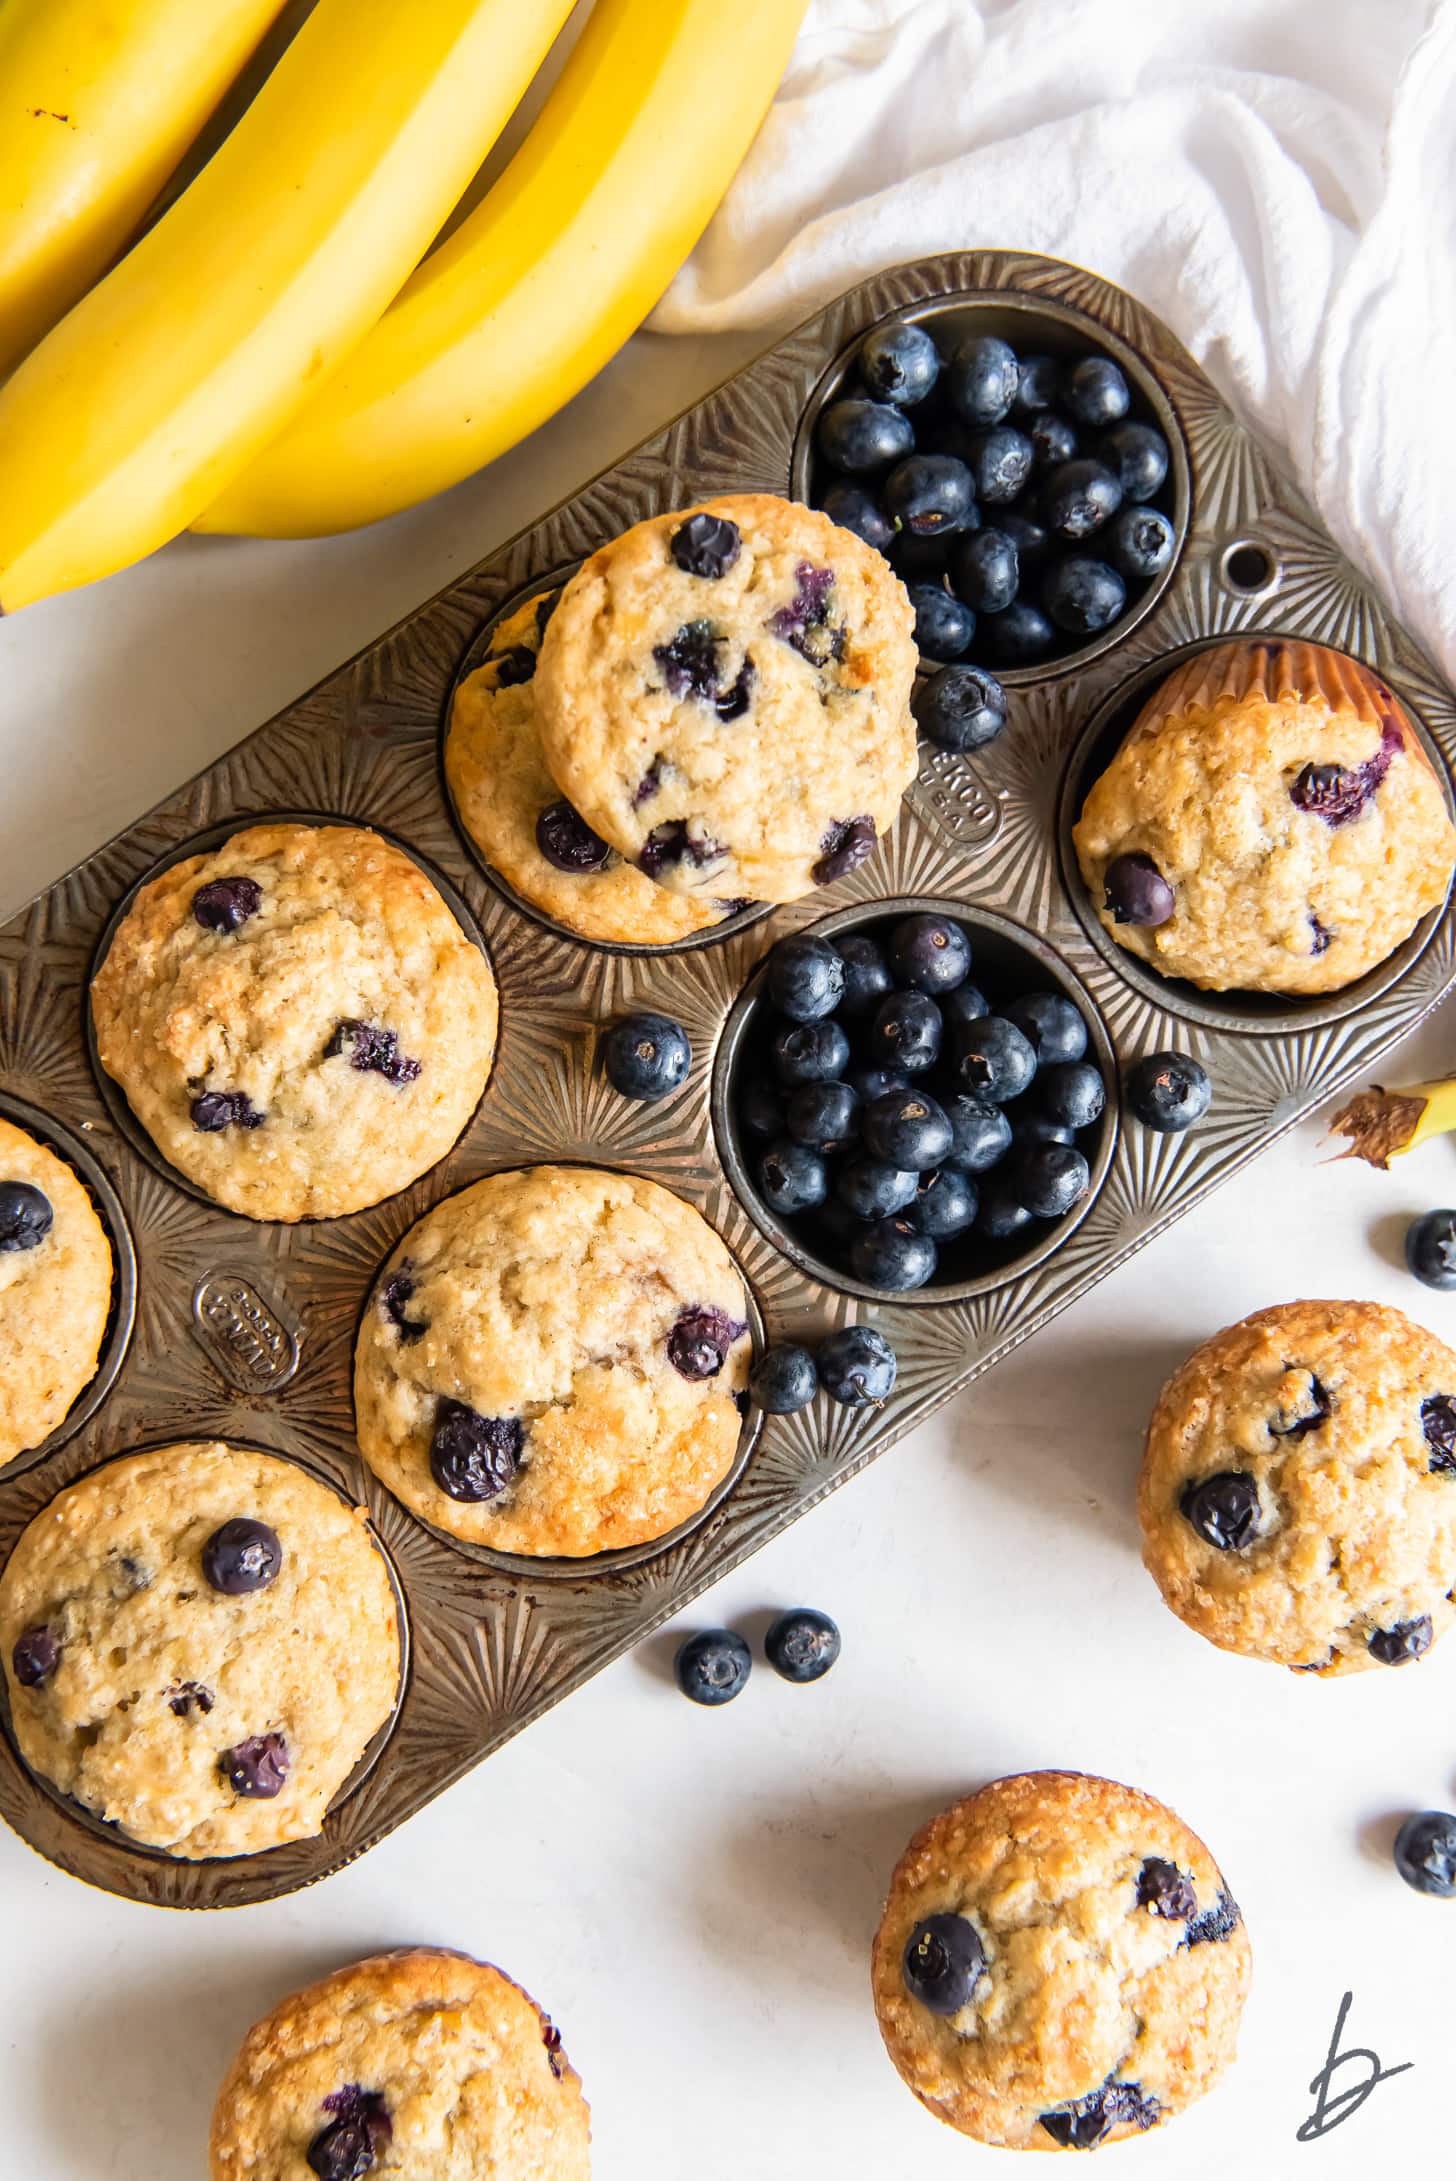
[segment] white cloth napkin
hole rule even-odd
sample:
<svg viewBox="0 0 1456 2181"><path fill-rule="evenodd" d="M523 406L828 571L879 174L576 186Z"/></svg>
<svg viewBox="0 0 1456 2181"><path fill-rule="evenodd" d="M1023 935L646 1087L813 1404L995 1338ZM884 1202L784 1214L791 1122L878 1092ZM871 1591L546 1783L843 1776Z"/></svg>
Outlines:
<svg viewBox="0 0 1456 2181"><path fill-rule="evenodd" d="M1456 0L814 0L783 87L719 214L651 321L660 332L787 326L876 269L943 250L1009 245L1071 258L1124 285L1170 324L1246 420L1283 453L1338 541L1456 680Z"/></svg>

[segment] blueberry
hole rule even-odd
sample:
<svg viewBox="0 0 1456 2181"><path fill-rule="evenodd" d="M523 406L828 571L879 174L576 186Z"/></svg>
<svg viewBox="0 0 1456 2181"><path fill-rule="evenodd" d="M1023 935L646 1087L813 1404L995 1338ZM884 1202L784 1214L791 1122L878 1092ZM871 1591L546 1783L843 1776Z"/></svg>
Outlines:
<svg viewBox="0 0 1456 2181"><path fill-rule="evenodd" d="M1393 1666L1417 1660L1430 1648L1433 1640L1433 1626L1429 1616L1422 1615L1403 1622L1397 1623L1387 1629L1372 1631L1367 1640L1368 1653L1380 1663Z"/></svg>
<svg viewBox="0 0 1456 2181"><path fill-rule="evenodd" d="M902 1979L909 1995L937 2016L955 2016L966 2005L986 1967L985 1949L973 1924L960 1914L945 1912L932 1915L916 1925L907 1940L902 1959Z"/></svg>
<svg viewBox="0 0 1456 2181"><path fill-rule="evenodd" d="M574 875L587 874L605 869L613 854L609 845L589 827L570 803L563 799L548 805L537 818L535 830L536 843L543 857L556 869Z"/></svg>
<svg viewBox="0 0 1456 2181"><path fill-rule="evenodd" d="M1104 900L1116 923L1155 927L1167 922L1174 913L1176 905L1174 890L1150 857L1139 851L1119 855L1110 861L1104 873Z"/></svg>
<svg viewBox="0 0 1456 2181"><path fill-rule="evenodd" d="M48 1625L38 1624L25 1629L18 1638L12 1651L12 1668L16 1681L23 1687L39 1687L54 1671L61 1658L61 1645L53 1630Z"/></svg>
<svg viewBox="0 0 1456 2181"><path fill-rule="evenodd" d="M313 2138L306 2154L307 2163L321 2181L357 2181L375 2167L376 2159L392 2140L393 2128L381 2094L364 2090L356 2083L323 2098L323 2107L336 2117Z"/></svg>
<svg viewBox="0 0 1456 2181"><path fill-rule="evenodd" d="M1102 1115L1106 1101L1103 1080L1096 1067L1085 1060L1041 1065L1036 1084L1036 1100L1039 1111L1048 1118L1076 1130L1088 1128Z"/></svg>
<svg viewBox="0 0 1456 2181"><path fill-rule="evenodd" d="M195 891L192 902L193 918L200 927L221 934L233 934L261 908L263 895L260 884L250 876L239 875L209 880Z"/></svg>
<svg viewBox="0 0 1456 2181"><path fill-rule="evenodd" d="M1068 376L1065 387L1066 406L1075 422L1085 429L1094 430L1116 424L1127 415L1130 405L1130 393L1125 377L1116 364L1103 356L1091 356L1076 365Z"/></svg>
<svg viewBox="0 0 1456 2181"><path fill-rule="evenodd" d="M944 1025L939 1008L928 995L912 991L892 993L881 1003L874 1016L868 1041L872 1057L916 1075L930 1068L940 1054Z"/></svg>
<svg viewBox="0 0 1456 2181"><path fill-rule="evenodd" d="M697 1704L713 1707L725 1704L738 1696L746 1684L753 1666L749 1646L739 1634L726 1628L704 1629L688 1637L680 1646L674 1658L674 1676L680 1692Z"/></svg>
<svg viewBox="0 0 1456 2181"><path fill-rule="evenodd" d="M668 1334L666 1346L670 1362L679 1375L690 1381L705 1381L720 1374L731 1348L747 1331L746 1322L732 1318L716 1306L698 1305L681 1310Z"/></svg>
<svg viewBox="0 0 1456 2181"><path fill-rule="evenodd" d="M1456 1473L1456 1398L1449 1394L1437 1393L1422 1400L1420 1410L1423 1436L1430 1451L1428 1469L1433 1473Z"/></svg>
<svg viewBox="0 0 1456 2181"><path fill-rule="evenodd" d="M1146 583L1164 571L1174 558L1176 534L1170 520L1159 509L1140 506L1125 506L1113 520L1106 534L1105 548L1109 561L1122 576L1136 583Z"/></svg>
<svg viewBox="0 0 1456 2181"><path fill-rule="evenodd" d="M876 940L866 932L847 932L833 942L842 962L844 975L838 1011L842 1018L853 1021L871 1016L879 1003L893 988L893 980L882 949Z"/></svg>
<svg viewBox="0 0 1456 2181"><path fill-rule="evenodd" d="M1179 1499L1180 1512L1203 1541L1222 1551L1241 1551L1254 1540L1260 1528L1260 1508L1256 1479L1249 1473L1241 1471L1217 1472L1185 1487Z"/></svg>
<svg viewBox="0 0 1456 2181"><path fill-rule="evenodd" d="M430 1469L435 1482L448 1497L462 1503L480 1503L496 1497L511 1485L520 1463L526 1433L521 1420L513 1417L487 1417L452 1398L442 1397L438 1403L430 1448Z"/></svg>
<svg viewBox="0 0 1456 2181"><path fill-rule="evenodd" d="M1033 470L1038 473L1052 471L1076 457L1078 443L1076 433L1072 425L1061 414L1048 410L1037 415L1027 428L1033 451Z"/></svg>
<svg viewBox="0 0 1456 2181"><path fill-rule="evenodd" d="M1149 1909L1153 1915L1164 1920L1188 1922L1197 1912L1196 1892L1191 1879L1169 1860L1151 1856L1144 1860L1139 1873L1136 1895L1138 1905Z"/></svg>
<svg viewBox="0 0 1456 2181"><path fill-rule="evenodd" d="M1057 643L1056 631L1045 613L1029 600L1018 598L1000 613L987 618L982 627L983 639L999 665L1006 667L1033 665L1050 655Z"/></svg>
<svg viewBox="0 0 1456 2181"><path fill-rule="evenodd" d="M916 582L941 583L946 575L957 533L920 536L902 531L896 536L887 556L896 572L907 585ZM964 527L969 528L974 526L969 522Z"/></svg>
<svg viewBox="0 0 1456 2181"><path fill-rule="evenodd" d="M797 1344L783 1343L767 1346L754 1364L749 1376L749 1391L757 1405L767 1414L788 1414L798 1412L812 1401L818 1389L818 1374L811 1351Z"/></svg>
<svg viewBox="0 0 1456 2181"><path fill-rule="evenodd" d="M1096 450L1098 459L1113 472L1121 487L1125 500L1140 503L1151 500L1163 484L1169 467L1169 446L1160 431L1142 422L1124 421L1102 436Z"/></svg>
<svg viewBox="0 0 1456 2181"><path fill-rule="evenodd" d="M873 816L862 814L850 818L833 820L821 839L822 854L811 868L816 884L828 885L847 875L868 859L877 842L877 828Z"/></svg>
<svg viewBox="0 0 1456 2181"><path fill-rule="evenodd" d="M795 1022L806 1022L833 1014L845 990L845 961L837 949L825 940L810 934L796 934L779 941L768 958L767 987L775 1008Z"/></svg>
<svg viewBox="0 0 1456 2181"><path fill-rule="evenodd" d="M963 1090L992 1103L1003 1104L1020 1095L1031 1084L1037 1069L1037 1056L1029 1040L1014 1024L1001 1017L988 1015L958 1031L955 1072Z"/></svg>
<svg viewBox="0 0 1456 2181"><path fill-rule="evenodd" d="M209 1536L201 1551L202 1572L213 1590L229 1596L250 1594L268 1587L275 1581L283 1565L283 1550L277 1533L267 1524L254 1518L236 1517L225 1522Z"/></svg>
<svg viewBox="0 0 1456 2181"><path fill-rule="evenodd" d="M977 614L995 614L1009 606L1016 595L1020 578L1018 551L1012 537L1000 528L986 527L972 532L958 541L950 556L951 579L958 596Z"/></svg>
<svg viewBox="0 0 1456 2181"><path fill-rule="evenodd" d="M1048 992L1035 992L1013 1000L1003 1009L1004 1017L1022 1031L1032 1045L1040 1066L1080 1061L1086 1053L1088 1040L1085 1023L1075 1006L1062 995Z"/></svg>
<svg viewBox="0 0 1456 2181"><path fill-rule="evenodd" d="M1242 1917L1238 1906L1223 1888L1213 1906L1190 1920L1185 1941L1189 1947L1207 1943L1220 1943L1226 1940L1239 1925Z"/></svg>
<svg viewBox="0 0 1456 2181"><path fill-rule="evenodd" d="M1003 1158L1013 1140L1011 1123L1000 1107L960 1092L949 1098L944 1107L952 1131L951 1161L973 1175L986 1172Z"/></svg>
<svg viewBox="0 0 1456 2181"><path fill-rule="evenodd" d="M823 511L837 525L851 532L874 549L884 553L896 536L895 527L875 496L864 487L845 481L831 486L822 496L819 503Z"/></svg>
<svg viewBox="0 0 1456 2181"><path fill-rule="evenodd" d="M1146 1056L1132 1066L1126 1078L1126 1097L1130 1112L1145 1126L1161 1133L1178 1133L1194 1125L1208 1109L1211 1097L1211 1081L1202 1066L1188 1055L1167 1050ZM1453 1214L1452 1274L1450 1284L1456 1287L1456 1214Z"/></svg>
<svg viewBox="0 0 1456 2181"><path fill-rule="evenodd" d="M189 1110L193 1129L213 1134L234 1124L250 1130L263 1124L267 1116L254 1108L245 1093L233 1091L203 1092L193 1100Z"/></svg>
<svg viewBox="0 0 1456 2181"><path fill-rule="evenodd" d="M733 681L727 681L726 641L710 620L700 619L681 625L668 642L653 646L652 657L663 675L667 692L677 700L692 699L712 709L722 721L737 719L747 708L754 671L753 659L746 654ZM696 860L704 858L694 849Z"/></svg>
<svg viewBox="0 0 1456 2181"><path fill-rule="evenodd" d="M786 1086L841 1077L849 1059L848 1038L842 1026L831 1017L806 1023L785 1022L775 1030L771 1043L771 1051L775 1072Z"/></svg>
<svg viewBox="0 0 1456 2181"><path fill-rule="evenodd" d="M1427 1811L1410 1816L1402 1825L1394 1843L1394 1858L1397 1870L1406 1883L1418 1891L1437 1897L1456 1896L1456 1816L1439 1811Z"/></svg>
<svg viewBox="0 0 1456 2181"><path fill-rule="evenodd" d="M1074 1147L1051 1143L1033 1147L1020 1156L1012 1184L1021 1203L1034 1217L1048 1219L1064 1217L1087 1193L1091 1182L1087 1159Z"/></svg>
<svg viewBox="0 0 1456 2181"><path fill-rule="evenodd" d="M971 948L963 928L952 919L931 913L918 913L901 920L894 928L889 941L889 961L898 984L938 996L965 982L971 969Z"/></svg>
<svg viewBox="0 0 1456 2181"><path fill-rule="evenodd" d="M677 567L691 576L707 579L721 578L736 563L741 551L741 532L732 521L705 511L700 511L687 518L670 536L670 550Z"/></svg>
<svg viewBox="0 0 1456 2181"><path fill-rule="evenodd" d="M1058 397L1061 381L1060 367L1052 357L1045 355L1033 355L1020 358L1017 390L1012 405L1012 413L1021 416L1033 416L1049 408Z"/></svg>
<svg viewBox="0 0 1456 2181"><path fill-rule="evenodd" d="M785 1133L785 1111L783 1094L778 1086L761 1077L749 1081L739 1101L739 1121L748 1134L761 1140L769 1140Z"/></svg>
<svg viewBox="0 0 1456 2181"><path fill-rule="evenodd" d="M841 1652L840 1630L831 1618L817 1609L802 1607L783 1612L772 1622L763 1639L766 1659L783 1679L798 1685L806 1685L822 1678L833 1666Z"/></svg>
<svg viewBox="0 0 1456 2181"><path fill-rule="evenodd" d="M1162 2110L1158 2100L1136 2083L1110 2080L1096 2090L1070 2103L1066 2107L1038 2115L1038 2124L1058 2147L1080 2149L1096 2147L1117 2126L1130 2123L1145 2130L1156 2124Z"/></svg>
<svg viewBox="0 0 1456 2181"><path fill-rule="evenodd" d="M857 355L860 377L873 397L909 408L925 399L934 386L941 368L940 355L931 336L919 325L899 318L872 329L861 342Z"/></svg>
<svg viewBox="0 0 1456 2181"><path fill-rule="evenodd" d="M41 1190L28 1183L17 1181L0 1182L0 1254L27 1251L38 1246L50 1231L54 1216L51 1204Z"/></svg>
<svg viewBox="0 0 1456 2181"><path fill-rule="evenodd" d="M215 1693L205 1685L193 1679L172 1684L165 1693L169 1709L174 1716L187 1719L195 1708L200 1716L207 1716L215 1706Z"/></svg>
<svg viewBox="0 0 1456 2181"><path fill-rule="evenodd" d="M982 1019L990 1013L989 1003L978 987L968 982L957 985L952 991L937 996L944 1024L953 1031L960 1027Z"/></svg>
<svg viewBox="0 0 1456 2181"><path fill-rule="evenodd" d="M870 1285L894 1292L913 1290L927 1284L937 1268L937 1246L929 1236L919 1232L904 1215L896 1215L871 1222L855 1238L851 1248L851 1265L856 1276Z"/></svg>
<svg viewBox="0 0 1456 2181"><path fill-rule="evenodd" d="M979 1205L976 1185L965 1172L957 1166L947 1164L922 1177L914 1200L907 1210L907 1216L917 1229L938 1242L961 1233L972 1225Z"/></svg>
<svg viewBox="0 0 1456 2181"><path fill-rule="evenodd" d="M280 1732L268 1731L261 1735L247 1738L220 1753L217 1766L237 1796L247 1799L272 1799L282 1790L290 1768L290 1756L285 1738Z"/></svg>
<svg viewBox="0 0 1456 2181"><path fill-rule="evenodd" d="M1006 693L994 676L976 666L948 666L920 687L911 702L920 731L937 746L960 752L976 750L993 741L1004 729L1007 715Z"/></svg>
<svg viewBox="0 0 1456 2181"><path fill-rule="evenodd" d="M1007 414L1018 391L1019 369L1015 352L1007 342L994 336L972 336L957 346L945 376L951 406L965 422L974 425L996 424Z"/></svg>
<svg viewBox="0 0 1456 2181"><path fill-rule="evenodd" d="M826 1338L818 1350L817 1361L820 1383L828 1397L843 1406L856 1407L884 1402L893 1390L897 1376L897 1363L893 1348L883 1334L870 1326L856 1325L840 1329Z"/></svg>
<svg viewBox="0 0 1456 2181"><path fill-rule="evenodd" d="M527 684L534 679L537 663L537 652L526 645L516 645L489 653L487 663L495 668L496 684L500 689Z"/></svg>
<svg viewBox="0 0 1456 2181"><path fill-rule="evenodd" d="M621 1096L640 1102L655 1102L680 1086L687 1076L691 1059L690 1041L682 1025L665 1015L646 1011L625 1016L611 1027L603 1042L603 1065L608 1080Z"/></svg>
<svg viewBox="0 0 1456 2181"><path fill-rule="evenodd" d="M1076 1131L1035 1111L1019 1113L1012 1127L1012 1142L1020 1152L1045 1144L1073 1145Z"/></svg>
<svg viewBox="0 0 1456 2181"><path fill-rule="evenodd" d="M903 1169L876 1159L861 1157L845 1163L835 1176L833 1188L835 1202L859 1221L869 1221L892 1216L910 1205L917 1191L920 1176L915 1169Z"/></svg>
<svg viewBox="0 0 1456 2181"><path fill-rule="evenodd" d="M1049 530L1059 537L1076 543L1090 536L1111 520L1122 504L1122 490L1112 472L1095 460L1080 458L1063 463L1049 474L1042 499L1043 516Z"/></svg>
<svg viewBox="0 0 1456 2181"><path fill-rule="evenodd" d="M998 510L997 527L1010 541L1016 552L1020 571L1032 570L1041 565L1049 551L1051 540L1046 528L1019 506Z"/></svg>
<svg viewBox="0 0 1456 2181"><path fill-rule="evenodd" d="M941 1106L927 1094L917 1088L891 1092L868 1107L863 1115L863 1133L868 1153L893 1167L923 1172L936 1168L949 1154L953 1140L951 1125Z"/></svg>
<svg viewBox="0 0 1456 2181"><path fill-rule="evenodd" d="M727 852L716 840L702 832L694 833L686 820L670 820L654 828L648 835L638 858L639 868L650 878L658 880L664 870L686 861L700 868L707 868L723 860ZM638 799L642 800L642 788L638 789Z"/></svg>
<svg viewBox="0 0 1456 2181"><path fill-rule="evenodd" d="M909 595L915 617L914 636L917 648L923 656L934 661L950 661L960 658L970 646L975 632L975 616L966 605L939 584L916 583L909 585Z"/></svg>
<svg viewBox="0 0 1456 2181"><path fill-rule="evenodd" d="M1013 1184L1005 1174L993 1174L980 1190L978 1210L974 1224L976 1233L986 1239L1001 1242L1016 1238L1031 1222L1031 1215L1020 1201Z"/></svg>
<svg viewBox="0 0 1456 2181"><path fill-rule="evenodd" d="M1117 571L1101 560L1081 555L1069 555L1050 564L1042 586L1043 601L1050 617L1062 631L1073 635L1097 633L1115 623L1127 604L1126 586Z"/></svg>
<svg viewBox="0 0 1456 2181"><path fill-rule="evenodd" d="M971 472L965 463L945 454L916 454L901 462L886 477L881 488L884 508L898 528L919 536L936 536L962 530L972 510L974 501Z"/></svg>
<svg viewBox="0 0 1456 2181"><path fill-rule="evenodd" d="M828 1174L823 1157L815 1151L790 1139L783 1139L768 1147L758 1163L758 1182L760 1192L770 1209L781 1216L790 1216L822 1204L828 1192Z"/></svg>
<svg viewBox="0 0 1456 2181"><path fill-rule="evenodd" d="M325 1057L335 1057L347 1053L350 1066L357 1072L376 1072L397 1087L413 1082L421 1072L421 1062L399 1053L397 1032L379 1025L355 1019L345 1019L337 1024L324 1049ZM256 1125L245 1120L244 1125Z"/></svg>
<svg viewBox="0 0 1456 2181"><path fill-rule="evenodd" d="M998 506L1015 500L1031 476L1034 452L1032 440L1012 426L998 425L977 436L969 448L969 465L975 499L985 505Z"/></svg>
<svg viewBox="0 0 1456 2181"><path fill-rule="evenodd" d="M818 449L833 466L851 474L864 474L886 469L913 451L916 436L909 419L898 406L859 398L835 400L821 411L815 431Z"/></svg>
<svg viewBox="0 0 1456 2181"><path fill-rule="evenodd" d="M871 1062L856 1064L849 1069L847 1079L858 1094L864 1105L892 1090L909 1088L911 1081L911 1075L903 1068Z"/></svg>
<svg viewBox="0 0 1456 2181"><path fill-rule="evenodd" d="M1405 1239L1405 1251L1408 1268L1416 1278L1432 1288L1443 1290L1456 1289L1456 1209L1437 1209L1420 1216L1408 1228Z"/></svg>
<svg viewBox="0 0 1456 2181"><path fill-rule="evenodd" d="M808 1082L795 1086L787 1098L785 1109L786 1131L795 1141L822 1152L843 1151L860 1136L861 1102L858 1094L847 1081L829 1080Z"/></svg>

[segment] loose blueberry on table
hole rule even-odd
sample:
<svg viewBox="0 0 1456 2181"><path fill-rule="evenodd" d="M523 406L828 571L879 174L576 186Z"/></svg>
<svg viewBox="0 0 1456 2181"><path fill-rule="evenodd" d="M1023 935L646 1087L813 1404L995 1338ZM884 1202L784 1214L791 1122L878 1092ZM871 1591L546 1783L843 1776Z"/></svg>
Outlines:
<svg viewBox="0 0 1456 2181"><path fill-rule="evenodd" d="M674 1675L678 1689L692 1701L711 1708L725 1704L740 1694L748 1680L753 1665L749 1646L739 1634L724 1627L699 1631L685 1640L674 1658Z"/></svg>
<svg viewBox="0 0 1456 2181"><path fill-rule="evenodd" d="M1397 1834L1393 1851L1396 1868L1405 1882L1419 1892L1442 1898L1456 1897L1456 1815L1437 1811L1425 1811L1407 1818Z"/></svg>
<svg viewBox="0 0 1456 2181"><path fill-rule="evenodd" d="M817 417L812 502L888 557L913 592L918 647L927 662L972 660L1022 668L1059 660L1118 623L1172 563L1176 547L1169 445L1140 391L1111 357L1081 350L1058 357L1016 349L1000 336L942 334L921 322L891 318L868 332L841 387Z"/></svg>
<svg viewBox="0 0 1456 2181"><path fill-rule="evenodd" d="M815 1682L829 1672L841 1653L841 1634L831 1617L816 1609L801 1606L778 1615L764 1636L765 1657L783 1679L800 1686Z"/></svg>
<svg viewBox="0 0 1456 2181"><path fill-rule="evenodd" d="M1207 1112L1211 1099L1211 1083L1206 1071L1192 1057L1171 1050L1147 1055L1132 1066L1125 1081L1128 1108L1142 1125L1159 1133L1179 1133L1191 1127Z"/></svg>
<svg viewBox="0 0 1456 2181"><path fill-rule="evenodd" d="M690 1040L681 1024L660 1013L645 1011L625 1016L610 1028L603 1042L603 1063L608 1080L623 1097L642 1102L653 1102L669 1094L686 1080L691 1058Z"/></svg>
<svg viewBox="0 0 1456 2181"><path fill-rule="evenodd" d="M1071 1212L1090 1189L1090 1158L1106 1104L1106 1086L1088 1054L1087 1024L1063 993L997 989L994 1002L971 980L973 944L959 919L933 910L864 926L835 941L810 932L782 940L768 958L761 1005L731 1097L762 1201L816 1257L885 1292L909 1292L938 1279L968 1277L1006 1263L1011 1245Z"/></svg>
<svg viewBox="0 0 1456 2181"><path fill-rule="evenodd" d="M1437 1209L1420 1216L1408 1228L1405 1240L1405 1253L1409 1270L1422 1283L1439 1290L1456 1289L1456 1209ZM7 1246L0 1237L0 1247Z"/></svg>
<svg viewBox="0 0 1456 2181"><path fill-rule="evenodd" d="M750 1396L766 1414L792 1414L809 1405L818 1391L819 1377L813 1355L806 1347L792 1343L782 1343L766 1347L751 1369L749 1383Z"/></svg>

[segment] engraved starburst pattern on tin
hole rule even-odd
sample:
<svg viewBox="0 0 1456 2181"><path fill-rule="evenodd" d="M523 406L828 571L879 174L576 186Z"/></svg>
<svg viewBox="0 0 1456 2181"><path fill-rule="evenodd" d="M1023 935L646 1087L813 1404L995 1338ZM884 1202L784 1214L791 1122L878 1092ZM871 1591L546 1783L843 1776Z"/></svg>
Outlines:
<svg viewBox="0 0 1456 2181"><path fill-rule="evenodd" d="M166 1436L231 1435L304 1460L366 1506L400 1584L410 1631L410 1679L385 1748L312 1840L223 1864L178 1864L136 1849L39 1788L0 1737L0 1815L62 1868L137 1900L200 1908L276 1897L340 1867L880 1453L1300 1117L1364 1071L1456 982L1456 929L1450 908L1355 1005L1254 1012L1143 978L1079 916L1057 833L1068 756L1099 707L1174 650L1241 630L1281 630L1344 646L1379 667L1451 761L1456 755L1456 700L1178 341L1134 300L1078 268L1016 252L972 251L891 269L838 300L346 664L0 929L0 1087L85 1135L115 1187L138 1250L138 1326L113 1390L70 1439L0 1478L0 1554L61 1486L107 1456ZM1191 465L1190 531L1174 577L1152 610L1095 659L1016 686L1007 733L969 760L927 749L899 825L865 865L816 898L669 956L578 944L519 909L481 870L453 824L441 784L438 739L449 690L470 646L505 601L646 515L723 490L787 490L803 411L862 327L900 307L1012 295L1072 310L1140 355L1169 401ZM822 1400L795 1416L768 1418L725 1497L681 1535L622 1564L524 1568L460 1549L396 1503L364 1467L353 1438L350 1368L356 1329L383 1261L426 1208L494 1168L546 1158L595 1160L648 1173L698 1206L730 1245L772 1334L810 1340L859 1319L883 1326L900 1356L899 1382L883 1409L842 1410ZM730 1187L710 1122L709 1085L726 1014L774 936L841 908L905 895L939 897L1030 925L1089 992L1120 1062L1166 1045L1196 1053L1215 1081L1210 1115L1186 1137L1119 1127L1105 1180L1085 1215L1046 1258L963 1300L860 1300L815 1282L775 1248ZM306 810L388 830L455 888L491 955L501 992L501 1048L479 1113L445 1161L399 1196L349 1218L293 1228L254 1226L191 1195L120 1130L90 1070L83 1033L84 984L98 935L128 887L195 833L277 810ZM687 1085L656 1107L627 1104L602 1079L599 1033L615 1015L657 1007L687 1024L695 1055ZM1226 556L1240 541L1260 544L1274 572L1257 596L1229 585Z"/></svg>

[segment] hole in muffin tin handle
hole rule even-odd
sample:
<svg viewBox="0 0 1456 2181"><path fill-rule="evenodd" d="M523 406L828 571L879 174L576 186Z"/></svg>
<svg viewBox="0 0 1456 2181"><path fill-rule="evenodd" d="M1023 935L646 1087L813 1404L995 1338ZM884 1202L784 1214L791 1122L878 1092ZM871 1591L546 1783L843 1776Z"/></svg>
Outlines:
<svg viewBox="0 0 1456 2181"><path fill-rule="evenodd" d="M1224 551L1219 562L1219 577L1225 589L1241 599L1267 596L1277 588L1281 573L1280 563L1267 546L1256 539L1245 538L1233 541Z"/></svg>

